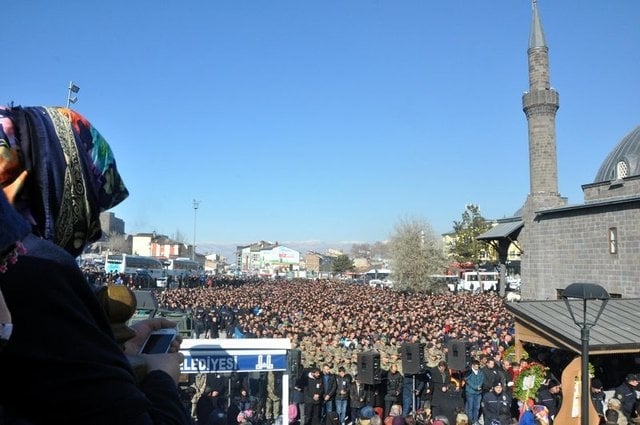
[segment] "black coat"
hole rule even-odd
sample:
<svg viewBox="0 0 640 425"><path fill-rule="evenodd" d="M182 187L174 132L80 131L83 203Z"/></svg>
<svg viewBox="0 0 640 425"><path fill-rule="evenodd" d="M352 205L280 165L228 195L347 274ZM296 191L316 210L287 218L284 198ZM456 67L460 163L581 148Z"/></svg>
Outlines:
<svg viewBox="0 0 640 425"><path fill-rule="evenodd" d="M464 400L460 391L456 390L449 390L440 396L440 400L438 405L434 407L433 416L444 415L449 419L449 424L455 424L457 413L464 412L465 408Z"/></svg>
<svg viewBox="0 0 640 425"><path fill-rule="evenodd" d="M490 424L493 419L503 424L504 423L504 419L500 413L506 412L507 416L511 407L512 399L510 395L503 390L499 395L494 391L490 391L483 396L482 409L484 420L484 424Z"/></svg>
<svg viewBox="0 0 640 425"><path fill-rule="evenodd" d="M637 400L636 395L635 388L632 387L625 382L624 383L615 388L614 397L621 401L621 410L629 421L631 418L634 406Z"/></svg>
<svg viewBox="0 0 640 425"><path fill-rule="evenodd" d="M386 376L386 388L384 399L388 401L400 401L402 397L403 385L403 376L399 372L393 373L388 372Z"/></svg>
<svg viewBox="0 0 640 425"><path fill-rule="evenodd" d="M448 387L451 381L451 377L448 369L445 368L441 373L438 367L433 367L435 368L431 368L430 374L431 378L432 405L437 405L440 403L444 393L442 390L443 387Z"/></svg>
<svg viewBox="0 0 640 425"><path fill-rule="evenodd" d="M323 380L321 374L319 378L315 378L306 371L296 382L296 387L302 389L304 396L304 403L311 404L321 404L323 401L323 397L324 393L323 388Z"/></svg>
<svg viewBox="0 0 640 425"><path fill-rule="evenodd" d="M69 425L79 424L108 425L116 424L131 425L160 423L167 424L189 424L189 418L181 401L177 386L169 375L161 371L152 371L138 385L129 362L116 342L109 322L93 291L85 280L73 257L54 244L30 235L24 242L28 251L0 277L0 286L13 318L14 331L8 344L0 353L0 377L20 375L18 380L0 379L0 403L10 412L16 412L34 425L58 423Z"/></svg>
<svg viewBox="0 0 640 425"><path fill-rule="evenodd" d="M560 404L560 397L557 395L551 394L547 387L542 387L537 394L537 399L539 404L546 406L549 412L549 417L551 418L556 416L559 410Z"/></svg>
<svg viewBox="0 0 640 425"><path fill-rule="evenodd" d="M361 383L357 385L353 382L350 387L350 392L349 396L351 408L361 408L369 403L368 396L368 392L365 388L365 385Z"/></svg>

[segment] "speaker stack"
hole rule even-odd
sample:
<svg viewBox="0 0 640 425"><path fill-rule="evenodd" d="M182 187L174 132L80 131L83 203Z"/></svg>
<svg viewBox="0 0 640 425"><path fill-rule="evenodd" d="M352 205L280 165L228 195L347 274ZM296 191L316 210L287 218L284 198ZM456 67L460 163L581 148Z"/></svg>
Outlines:
<svg viewBox="0 0 640 425"><path fill-rule="evenodd" d="M296 380L301 372L301 350L297 349L289 349L287 355L288 369L289 375Z"/></svg>
<svg viewBox="0 0 640 425"><path fill-rule="evenodd" d="M471 345L468 341L460 340L452 340L447 343L447 363L449 368L457 370L464 370L471 364L471 355L470 351Z"/></svg>
<svg viewBox="0 0 640 425"><path fill-rule="evenodd" d="M361 382L366 385L378 385L381 381L380 354L374 351L369 351L367 352L359 353L357 357L358 377Z"/></svg>
<svg viewBox="0 0 640 425"><path fill-rule="evenodd" d="M406 375L416 375L425 372L426 368L424 353L424 344L418 343L406 343L401 346L402 373Z"/></svg>

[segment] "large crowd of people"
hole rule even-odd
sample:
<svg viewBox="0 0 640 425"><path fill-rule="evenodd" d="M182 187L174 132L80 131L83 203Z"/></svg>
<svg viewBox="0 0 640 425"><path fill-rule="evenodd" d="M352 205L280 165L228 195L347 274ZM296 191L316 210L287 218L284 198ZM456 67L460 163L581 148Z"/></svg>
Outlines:
<svg viewBox="0 0 640 425"><path fill-rule="evenodd" d="M230 337L235 331L250 337L289 338L293 348L301 348L303 365L310 366L330 363L336 368L343 364L350 371L357 353L374 349L382 354L383 360L397 356L402 343L417 342L443 347L451 340L463 339L479 347L489 345L496 350L507 347L512 341L513 319L506 309L503 299L493 293L474 295L465 293L434 295L408 294L389 290L325 279L313 280L298 279L279 281L259 279L248 282L236 279L222 278L198 288L167 289L157 295L160 308L194 314L196 336L216 335L221 331Z"/></svg>
<svg viewBox="0 0 640 425"><path fill-rule="evenodd" d="M561 384L549 369L543 383L530 400L524 402L516 398L513 385L519 373L531 364L550 360L547 353L531 359L513 359L514 320L506 308L504 299L493 293L411 294L328 279L304 280L241 279L220 277L207 279L202 285L162 290L157 297L160 308L193 316L193 336L199 338L287 338L301 353L302 368L290 384L290 403L295 406L304 425L368 425L378 422L389 425L410 424L483 424L487 425L536 424L552 425L562 403ZM193 398L193 413L200 412L198 423L225 424L276 422L274 415L267 413L266 404L280 393L274 389L273 380L282 386L278 372L268 378L255 379L256 387L245 374L233 374L227 378L232 392L220 397L220 376L213 375L206 378L207 387L199 398ZM599 379L592 381L592 399L603 424L610 417L627 418L630 422L635 416L636 375L631 374L606 402ZM363 382L358 369L358 355L372 350L380 355L381 380L373 385ZM425 369L415 376L403 373L402 346L419 342L424 350ZM464 370L453 370L447 363L447 347L457 341L464 341L470 351ZM222 401L234 413L230 415L212 408L211 403L220 408ZM210 407L196 410L196 402ZM616 400L623 406L614 412Z"/></svg>

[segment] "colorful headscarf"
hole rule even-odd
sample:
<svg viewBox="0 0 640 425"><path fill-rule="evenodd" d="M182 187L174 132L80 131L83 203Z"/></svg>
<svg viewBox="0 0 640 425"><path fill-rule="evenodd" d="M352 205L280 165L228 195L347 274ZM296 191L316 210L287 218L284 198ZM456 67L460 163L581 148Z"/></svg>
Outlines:
<svg viewBox="0 0 640 425"><path fill-rule="evenodd" d="M99 217L100 213L118 204L128 196L128 192L117 170L115 160L108 144L96 129L81 115L67 108L55 107L13 107L0 109L0 185L11 203L29 220L41 237L52 241L75 256L79 255L88 243L98 240L101 235Z"/></svg>

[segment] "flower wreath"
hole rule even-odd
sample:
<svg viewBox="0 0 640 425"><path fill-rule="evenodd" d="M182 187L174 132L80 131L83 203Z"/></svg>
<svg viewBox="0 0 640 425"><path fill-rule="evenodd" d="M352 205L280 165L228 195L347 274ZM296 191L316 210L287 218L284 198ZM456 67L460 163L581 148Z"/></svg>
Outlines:
<svg viewBox="0 0 640 425"><path fill-rule="evenodd" d="M504 352L502 357L506 359L510 362L519 362L520 358L516 358L516 349L515 345L510 345ZM522 353L521 358L529 359L529 355L527 351L522 349Z"/></svg>
<svg viewBox="0 0 640 425"><path fill-rule="evenodd" d="M534 398L538 390L546 378L547 372L547 368L539 363L533 363L522 369L519 373L514 384L514 397L523 402L526 403L529 398Z"/></svg>

